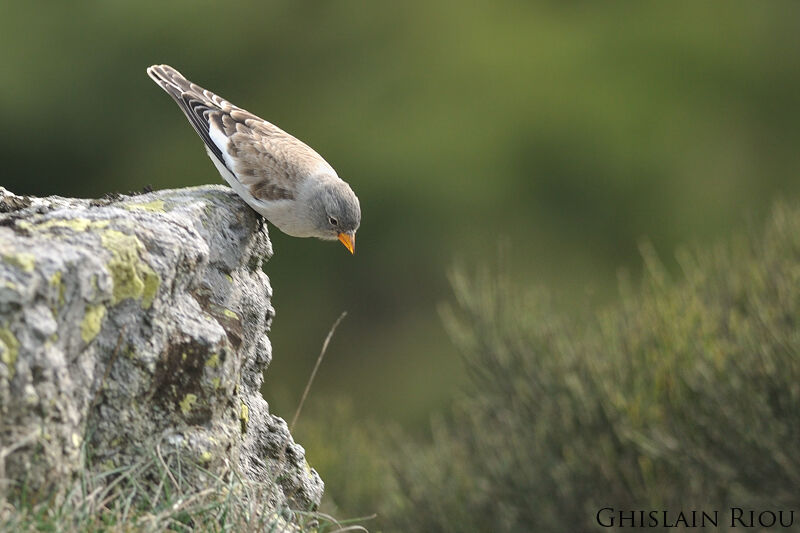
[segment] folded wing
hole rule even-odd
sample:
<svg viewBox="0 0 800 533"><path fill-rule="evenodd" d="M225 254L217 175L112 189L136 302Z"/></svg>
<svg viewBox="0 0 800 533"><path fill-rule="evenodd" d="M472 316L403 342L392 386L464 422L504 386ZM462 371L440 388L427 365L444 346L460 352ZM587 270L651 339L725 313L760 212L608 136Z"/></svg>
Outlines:
<svg viewBox="0 0 800 533"><path fill-rule="evenodd" d="M296 190L295 183L305 176L321 171L335 173L319 154L302 142L270 123L234 105L215 94L189 81L176 70L168 65L154 65L147 69L148 75L174 99L204 142L211 156L217 159L255 199L263 201L293 199Z"/></svg>

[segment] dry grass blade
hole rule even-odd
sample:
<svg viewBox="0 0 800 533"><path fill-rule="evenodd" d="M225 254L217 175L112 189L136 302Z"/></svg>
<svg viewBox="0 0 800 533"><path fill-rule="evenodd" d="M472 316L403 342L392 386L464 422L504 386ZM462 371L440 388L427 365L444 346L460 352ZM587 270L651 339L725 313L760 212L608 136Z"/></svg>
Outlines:
<svg viewBox="0 0 800 533"><path fill-rule="evenodd" d="M173 484L175 489L179 491L180 489L180 485L176 479L173 475L170 469L163 458L160 447L161 443L159 442L156 446L155 451L156 449L156 454L167 475L168 475Z"/></svg>
<svg viewBox="0 0 800 533"><path fill-rule="evenodd" d="M292 431L299 416L305 401L307 397L314 379L323 359L330 341L335 331L340 323L348 313L345 310L338 318L332 326L324 342L321 350L303 393L300 401L289 428L290 432Z"/></svg>

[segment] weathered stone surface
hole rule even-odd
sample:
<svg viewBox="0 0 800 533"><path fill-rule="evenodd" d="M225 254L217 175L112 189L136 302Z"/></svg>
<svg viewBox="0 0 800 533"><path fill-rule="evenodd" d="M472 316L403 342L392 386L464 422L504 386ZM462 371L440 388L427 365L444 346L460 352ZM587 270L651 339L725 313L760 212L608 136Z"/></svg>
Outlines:
<svg viewBox="0 0 800 533"><path fill-rule="evenodd" d="M303 448L294 443L284 421L270 414L261 393L262 373L271 360L271 348L267 335L273 315L270 284L261 263L272 254L266 228L260 226L255 214L227 187L207 186L96 200L18 197L0 187L0 480L0 493L25 483L27 490L44 491L69 483L84 469L109 469L130 464L156 449L180 453L216 475L236 475L276 485L274 507L315 508L322 497L322 480L305 462Z"/></svg>

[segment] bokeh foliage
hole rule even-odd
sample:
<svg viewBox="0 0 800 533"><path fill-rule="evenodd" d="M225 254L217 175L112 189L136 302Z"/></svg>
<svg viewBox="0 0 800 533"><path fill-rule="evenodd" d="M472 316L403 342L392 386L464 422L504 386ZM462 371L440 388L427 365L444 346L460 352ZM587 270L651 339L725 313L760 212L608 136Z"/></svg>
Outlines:
<svg viewBox="0 0 800 533"><path fill-rule="evenodd" d="M0 20L0 156L3 162L3 185L18 193L98 196L110 191L186 186L220 180L193 132L172 102L143 73L147 64L170 62L194 80L301 137L321 152L360 195L365 217L355 258L336 245L288 238L272 231L276 254L267 267L275 288L276 322L272 336L276 357L264 391L279 414L291 413L329 325L346 308L350 316L339 331L315 390L350 395L357 412L419 423L446 400L461 379L457 357L438 321L435 304L447 297L446 269L455 255L476 263L495 253L498 238L513 243L513 276L555 287L561 304L579 309L609 300L620 266L638 275L637 242L644 236L665 256L680 242L709 238L744 225L745 214L761 218L776 195L797 196L800 165L800 58L800 5L790 0L646 3L405 1L399 3L348 1L327 2L91 1L4 3Z"/></svg>
<svg viewBox="0 0 800 533"><path fill-rule="evenodd" d="M319 463L339 512L379 511L377 530L443 532L480 531L597 531L596 514L600 508L669 510L673 518L682 510L720 510L720 531L730 526L730 505L760 510L793 508L800 485L800 327L800 208L777 205L763 229L736 236L717 246L684 248L679 254L680 274L670 276L648 246L643 249L647 272L640 286L623 280L618 302L585 321L553 310L546 292L522 286L493 269L452 276L456 301L447 313L451 331L460 348L469 374L468 385L449 416L434 423L431 440L411 440L397 431L369 431L337 410L326 410L320 435L307 434L312 458L316 444L338 450L337 460Z"/></svg>

